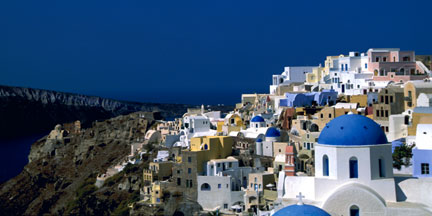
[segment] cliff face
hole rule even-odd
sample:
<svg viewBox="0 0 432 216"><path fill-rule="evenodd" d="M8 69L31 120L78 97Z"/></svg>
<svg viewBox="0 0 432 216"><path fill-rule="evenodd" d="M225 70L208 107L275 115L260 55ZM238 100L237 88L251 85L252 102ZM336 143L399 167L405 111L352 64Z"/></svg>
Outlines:
<svg viewBox="0 0 432 216"><path fill-rule="evenodd" d="M78 120L85 126L89 126L91 122L98 120L102 120L117 116L139 111L159 111L162 117L169 117L180 116L185 113L189 105L146 103L139 103L127 102L91 96L28 88L3 86L0 86L0 126L0 138L12 138L35 134L45 133L54 127L56 124Z"/></svg>
<svg viewBox="0 0 432 216"><path fill-rule="evenodd" d="M21 174L0 186L0 215L40 215L44 214L55 215L106 215L127 210L126 202L138 199L141 186L142 167L146 166L146 163L138 165L118 174L111 182L98 190L94 185L96 176L101 173L105 173L107 168L122 161L130 152L130 144L139 137L143 137L146 131L154 121L151 114L144 118L136 112L125 116L121 116L101 122L95 122L92 127L72 132L64 137L54 138L46 136L32 145L29 161ZM122 187L117 186L122 183Z"/></svg>

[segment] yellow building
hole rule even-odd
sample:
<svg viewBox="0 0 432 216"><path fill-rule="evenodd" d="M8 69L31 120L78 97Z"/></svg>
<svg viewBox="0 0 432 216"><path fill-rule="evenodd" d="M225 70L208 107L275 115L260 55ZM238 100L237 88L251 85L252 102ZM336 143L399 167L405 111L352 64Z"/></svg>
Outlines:
<svg viewBox="0 0 432 216"><path fill-rule="evenodd" d="M150 162L149 165L149 169L144 169L143 172L143 177L144 181L148 181L152 182L158 180L160 181L168 179L172 174L172 170L174 162L170 161L163 161L161 162Z"/></svg>
<svg viewBox="0 0 432 216"><path fill-rule="evenodd" d="M234 140L232 137L226 136L208 136L204 137L197 137L191 138L190 144L191 143L190 151L197 152L202 152L202 155L203 159L209 160L213 159L226 158L226 157L231 155L232 151L232 147L234 144Z"/></svg>
<svg viewBox="0 0 432 216"><path fill-rule="evenodd" d="M344 57L344 55L339 55L341 56L327 56L325 61L324 70L324 76L327 75L329 75L330 71L331 70L329 69L334 67L334 60L336 60L341 57Z"/></svg>
<svg viewBox="0 0 432 216"><path fill-rule="evenodd" d="M219 133L223 133L224 135L228 135L230 132L235 131L239 131L246 128L246 126L243 122L242 118L237 114L229 114L225 117L224 121L218 122L217 127L217 132Z"/></svg>
<svg viewBox="0 0 432 216"><path fill-rule="evenodd" d="M367 95L351 95L349 96L348 94L347 98L347 102L350 103L355 103L359 104L360 107L366 107L368 106L367 101Z"/></svg>
<svg viewBox="0 0 432 216"><path fill-rule="evenodd" d="M179 191L189 199L197 199L197 175L204 175L204 168L209 160L216 159L222 159L231 155L234 142L234 138L227 136L207 136L205 137L197 137L191 138L190 145L191 143L190 150L184 150L180 153L182 158L178 157L177 163L174 167L173 172L173 179Z"/></svg>
<svg viewBox="0 0 432 216"><path fill-rule="evenodd" d="M309 84L316 84L321 80L324 75L325 77L325 68L321 67L314 67L312 71L312 73L308 73L306 76L306 82Z"/></svg>
<svg viewBox="0 0 432 216"><path fill-rule="evenodd" d="M163 197L163 192L162 187L160 182L154 182L153 184L152 182L151 195L151 203L154 204L160 204L164 201L162 199Z"/></svg>
<svg viewBox="0 0 432 216"><path fill-rule="evenodd" d="M404 104L405 110L412 109L417 106L417 98L421 93L425 93L428 94L432 93L432 82L428 81L424 81L420 80L421 81L410 81L405 84L404 89L404 95L405 99Z"/></svg>
<svg viewBox="0 0 432 216"><path fill-rule="evenodd" d="M412 114L412 123L409 127L408 125L408 136L416 136L416 131L418 123L419 124L432 124L432 113L430 113L428 108L418 107L416 108L415 108L413 113Z"/></svg>

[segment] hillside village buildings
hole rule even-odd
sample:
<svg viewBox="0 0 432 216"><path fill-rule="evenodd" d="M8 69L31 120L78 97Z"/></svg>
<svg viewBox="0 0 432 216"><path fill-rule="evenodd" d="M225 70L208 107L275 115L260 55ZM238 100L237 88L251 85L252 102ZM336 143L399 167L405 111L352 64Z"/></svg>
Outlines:
<svg viewBox="0 0 432 216"><path fill-rule="evenodd" d="M324 57L323 65L300 67L287 66L282 74L272 76L269 94L243 94L240 103L229 113L210 111L203 108L190 109L183 116L172 121L161 121L145 135L146 142L142 141L132 150L129 160L145 155L153 159L143 171L144 186L141 190L142 202L157 206L167 204L171 197L197 203L204 213L248 215L304 215L308 212L314 215L432 215L432 143L432 84L429 80L431 66L416 56L414 51L404 51L394 48L372 48L362 53L358 52ZM398 158L398 151L405 151L406 155L412 154L412 158ZM401 165L401 171L396 164L402 161L409 161ZM145 147L149 143L155 144L153 149Z"/></svg>

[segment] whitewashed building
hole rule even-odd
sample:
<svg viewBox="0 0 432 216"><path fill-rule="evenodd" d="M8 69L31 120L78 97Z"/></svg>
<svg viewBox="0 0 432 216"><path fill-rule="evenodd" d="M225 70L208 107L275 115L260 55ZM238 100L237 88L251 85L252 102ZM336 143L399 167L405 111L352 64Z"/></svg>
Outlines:
<svg viewBox="0 0 432 216"><path fill-rule="evenodd" d="M281 85L289 85L289 84L298 82L299 83L304 83L306 80L306 74L311 73L316 66L286 66L288 67L284 67L284 71L279 75L273 75L272 78L272 85L270 85L270 94L275 94L277 87Z"/></svg>
<svg viewBox="0 0 432 216"><path fill-rule="evenodd" d="M329 122L322 131L315 149L315 176L287 176L278 182L278 195L286 205L292 204L296 201L296 197L300 192L304 194L306 203L319 207L332 215L430 215L432 204L432 181L423 181L412 178L395 178L393 174L391 144L387 141L386 136L378 124L364 116L351 114L341 116ZM279 176L284 176L282 171ZM414 187L417 183L420 187ZM403 199L407 202L399 202Z"/></svg>
<svg viewBox="0 0 432 216"><path fill-rule="evenodd" d="M349 52L349 56L341 56L338 58L333 59L333 67L331 67L328 74L330 79L331 84L331 88L335 90L340 94L351 95L364 94L366 90L372 86L373 73L367 70L368 66L368 57L364 53L354 52Z"/></svg>

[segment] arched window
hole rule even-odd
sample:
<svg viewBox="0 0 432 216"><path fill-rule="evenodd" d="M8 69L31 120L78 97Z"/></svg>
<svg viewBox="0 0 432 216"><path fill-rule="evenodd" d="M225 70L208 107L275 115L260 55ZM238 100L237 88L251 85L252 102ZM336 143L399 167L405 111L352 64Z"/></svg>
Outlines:
<svg viewBox="0 0 432 216"><path fill-rule="evenodd" d="M350 216L358 216L361 214L359 214L360 212L359 207L355 205L352 205L350 208Z"/></svg>
<svg viewBox="0 0 432 216"><path fill-rule="evenodd" d="M323 168L323 176L329 176L329 162L328 157L329 156L325 155L323 157L323 164L322 162Z"/></svg>
<svg viewBox="0 0 432 216"><path fill-rule="evenodd" d="M384 160L385 159L382 158L378 159L379 175L379 177L385 177L385 165Z"/></svg>
<svg viewBox="0 0 432 216"><path fill-rule="evenodd" d="M210 191L211 190L211 186L207 183L205 183L201 185L201 191Z"/></svg>
<svg viewBox="0 0 432 216"><path fill-rule="evenodd" d="M378 76L378 70L376 68L374 71L374 76Z"/></svg>
<svg viewBox="0 0 432 216"><path fill-rule="evenodd" d="M319 128L317 124L312 124L310 127L310 131L313 132L318 132L319 130Z"/></svg>
<svg viewBox="0 0 432 216"><path fill-rule="evenodd" d="M206 144L204 144L204 150L208 150L208 145Z"/></svg>
<svg viewBox="0 0 432 216"><path fill-rule="evenodd" d="M349 168L350 178L358 178L358 161L356 157L351 157L349 161Z"/></svg>

